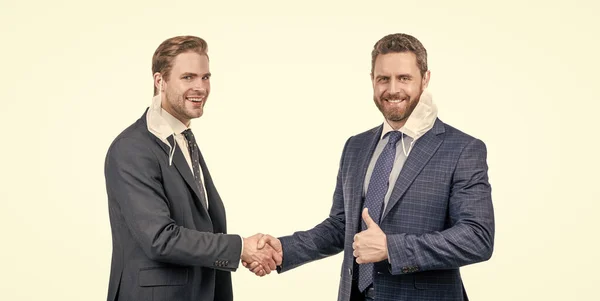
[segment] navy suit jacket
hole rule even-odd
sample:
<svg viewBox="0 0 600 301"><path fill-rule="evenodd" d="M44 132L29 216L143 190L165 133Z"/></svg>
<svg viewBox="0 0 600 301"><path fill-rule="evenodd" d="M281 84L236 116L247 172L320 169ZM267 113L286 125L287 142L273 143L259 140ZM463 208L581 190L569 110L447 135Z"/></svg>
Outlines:
<svg viewBox="0 0 600 301"><path fill-rule="evenodd" d="M107 300L200 301L233 300L231 272L238 268L242 242L238 235L227 235L225 209L201 154L200 159L209 206L209 211L200 200L200 193L190 168L180 148L175 149L172 165L169 161L169 146L148 131L145 113L140 119L122 132L110 146L105 163L105 173L109 212L113 243L112 260ZM173 147L175 143L172 136L167 139Z"/></svg>
<svg viewBox="0 0 600 301"><path fill-rule="evenodd" d="M375 264L374 286L377 301L394 300L468 300L460 277L459 267L487 260L492 256L494 233L494 217L491 196L491 187L488 181L485 144L437 119L431 129L416 141L401 171L379 225L387 237L389 259ZM284 272L306 263L344 251L338 297L339 301L350 301L353 283L357 278L358 268L354 258L352 245L354 235L360 231L364 181L367 169L375 148L381 136L382 125L348 139L341 158L333 202L329 217L311 230L297 232L290 236L281 237L284 257L280 272Z"/></svg>

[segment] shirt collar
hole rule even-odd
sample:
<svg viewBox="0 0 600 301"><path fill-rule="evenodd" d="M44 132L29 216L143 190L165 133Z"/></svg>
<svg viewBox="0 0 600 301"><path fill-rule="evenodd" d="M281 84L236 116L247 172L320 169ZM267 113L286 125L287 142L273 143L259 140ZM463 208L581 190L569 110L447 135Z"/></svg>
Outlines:
<svg viewBox="0 0 600 301"><path fill-rule="evenodd" d="M381 135L380 140L389 132L394 131L398 131L402 133L401 129L395 130L389 125L388 121L384 118L383 127Z"/></svg>

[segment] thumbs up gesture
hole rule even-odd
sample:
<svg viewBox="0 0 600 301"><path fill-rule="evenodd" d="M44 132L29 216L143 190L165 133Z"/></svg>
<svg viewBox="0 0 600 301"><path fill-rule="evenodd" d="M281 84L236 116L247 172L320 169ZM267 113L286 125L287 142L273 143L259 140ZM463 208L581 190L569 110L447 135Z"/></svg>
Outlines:
<svg viewBox="0 0 600 301"><path fill-rule="evenodd" d="M388 257L387 238L385 234L377 224L373 221L368 212L368 208L364 208L362 214L362 218L367 226L367 230L362 231L354 236L354 241L352 245L353 249L353 254L358 264L378 262L387 259Z"/></svg>

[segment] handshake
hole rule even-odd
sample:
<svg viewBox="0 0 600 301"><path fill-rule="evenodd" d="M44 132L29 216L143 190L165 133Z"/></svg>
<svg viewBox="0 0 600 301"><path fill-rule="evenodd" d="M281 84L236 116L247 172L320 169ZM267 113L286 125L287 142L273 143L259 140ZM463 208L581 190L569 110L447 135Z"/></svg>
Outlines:
<svg viewBox="0 0 600 301"><path fill-rule="evenodd" d="M261 277L264 276L272 271L276 270L277 266L282 265L283 253L281 242L276 237L259 233L247 238L243 238L244 243L241 258L243 266L247 268L256 275Z"/></svg>
<svg viewBox="0 0 600 301"><path fill-rule="evenodd" d="M244 244L241 258L243 266L247 268L253 273L261 277L268 274L282 264L283 256L283 250L280 240L270 235L260 233L247 238L243 238ZM367 229L355 234L352 246L353 250L353 255L356 259L356 263L362 264L379 262L389 258L387 243L387 236L377 224L370 216L367 207L362 212L362 218Z"/></svg>

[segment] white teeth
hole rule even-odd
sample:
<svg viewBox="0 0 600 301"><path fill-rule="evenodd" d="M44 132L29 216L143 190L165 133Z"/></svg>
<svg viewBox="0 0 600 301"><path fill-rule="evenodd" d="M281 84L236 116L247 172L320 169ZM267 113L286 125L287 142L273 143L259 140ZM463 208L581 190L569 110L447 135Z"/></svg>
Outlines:
<svg viewBox="0 0 600 301"><path fill-rule="evenodd" d="M393 100L387 99L386 101L393 103L399 103L403 100Z"/></svg>
<svg viewBox="0 0 600 301"><path fill-rule="evenodd" d="M202 98L186 98L189 100L193 102L200 102L204 99Z"/></svg>

